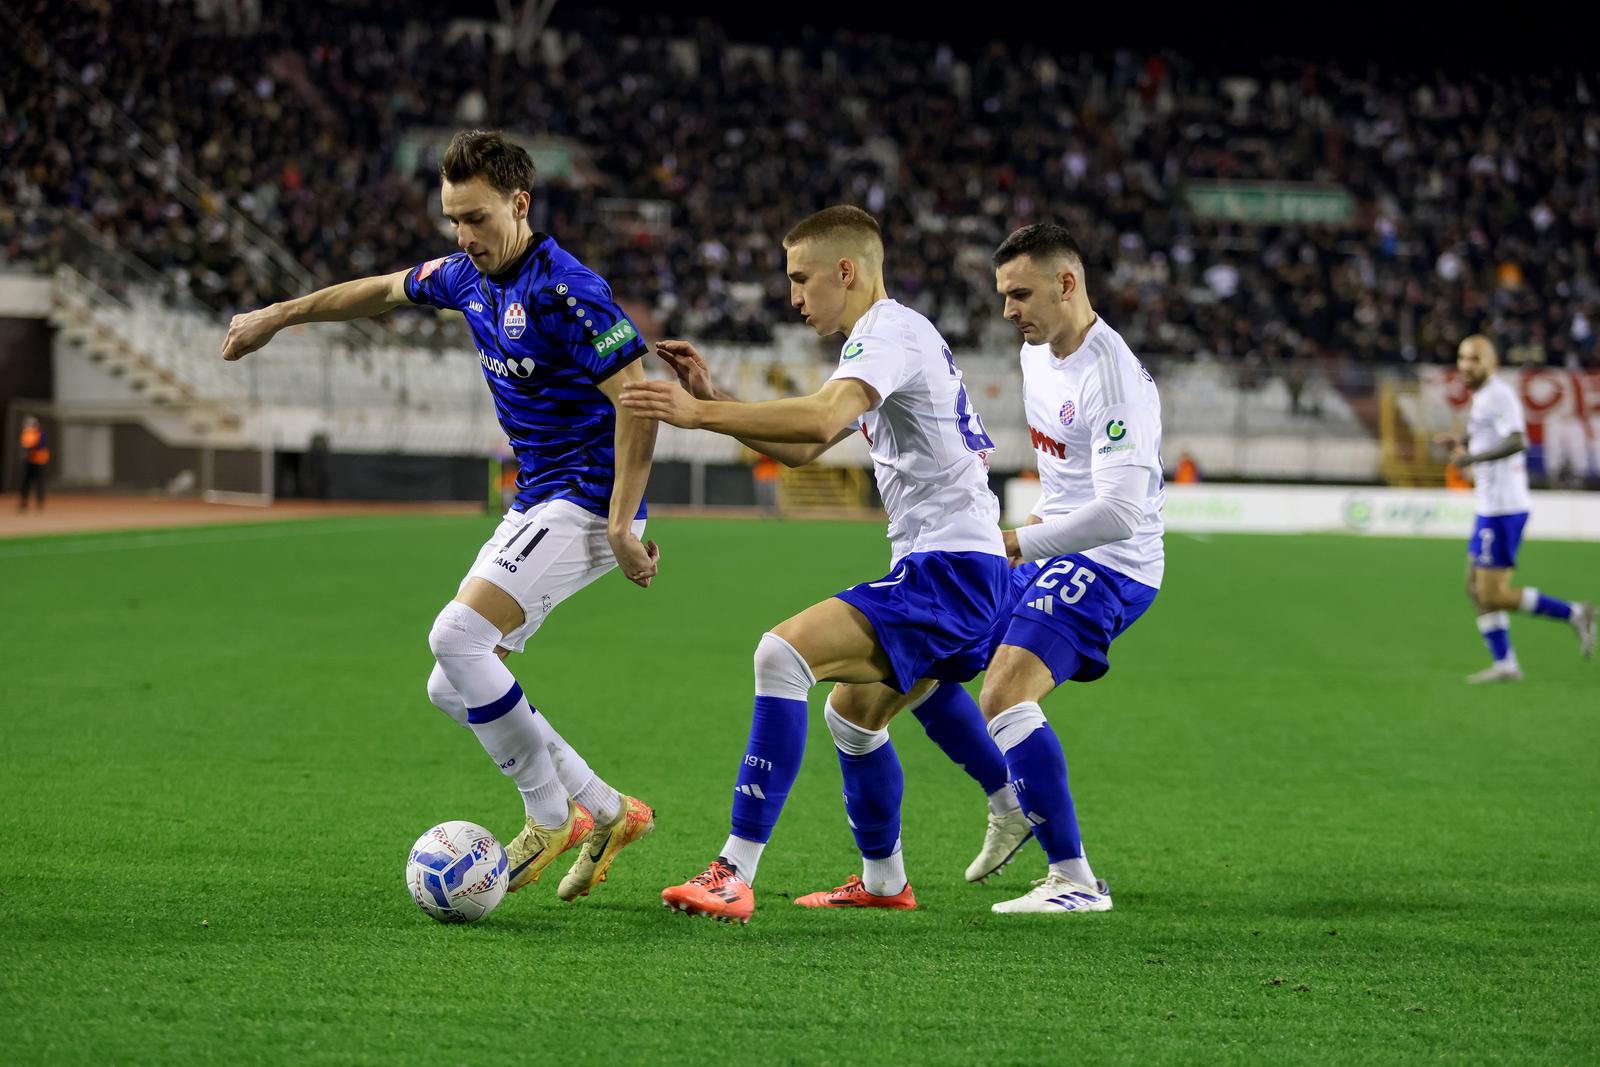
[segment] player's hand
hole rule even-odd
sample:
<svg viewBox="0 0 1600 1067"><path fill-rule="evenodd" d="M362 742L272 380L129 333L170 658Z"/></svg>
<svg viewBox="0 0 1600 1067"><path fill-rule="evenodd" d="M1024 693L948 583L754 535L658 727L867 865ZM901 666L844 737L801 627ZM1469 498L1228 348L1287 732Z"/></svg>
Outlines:
<svg viewBox="0 0 1600 1067"><path fill-rule="evenodd" d="M629 581L647 589L658 572L660 552L656 542L641 543L637 537L629 532L610 538L611 548L620 568Z"/></svg>
<svg viewBox="0 0 1600 1067"><path fill-rule="evenodd" d="M281 327L281 320L275 308L269 307L237 315L232 318L222 349L222 356L225 361L236 361L266 345Z"/></svg>
<svg viewBox="0 0 1600 1067"><path fill-rule="evenodd" d="M1010 566L1015 567L1021 565L1024 561L1015 529L1009 529L1002 532L1003 540Z"/></svg>
<svg viewBox="0 0 1600 1067"><path fill-rule="evenodd" d="M677 340L666 340L656 343L656 354L671 367L678 379L680 386L698 400L717 400L718 393L710 374L709 368L703 356L689 342Z"/></svg>
<svg viewBox="0 0 1600 1067"><path fill-rule="evenodd" d="M1452 448L1450 456L1448 461L1451 466L1455 467L1459 470L1463 470L1470 465L1467 461L1470 455L1467 449L1457 443Z"/></svg>
<svg viewBox="0 0 1600 1067"><path fill-rule="evenodd" d="M641 381L625 385L620 393L621 404L639 417L667 423L681 428L696 429L701 426L700 407L704 402L695 398L685 389L673 383L658 381Z"/></svg>

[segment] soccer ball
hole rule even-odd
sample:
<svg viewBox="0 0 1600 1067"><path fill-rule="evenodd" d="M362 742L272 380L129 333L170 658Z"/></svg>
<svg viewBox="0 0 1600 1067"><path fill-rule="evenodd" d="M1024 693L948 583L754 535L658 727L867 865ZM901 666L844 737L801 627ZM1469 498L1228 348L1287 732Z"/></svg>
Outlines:
<svg viewBox="0 0 1600 1067"><path fill-rule="evenodd" d="M407 887L419 908L434 919L446 923L465 923L477 921L490 913L501 901L507 889L508 858L502 846L490 832L475 823L457 820L437 825L423 834L410 850L405 873Z"/></svg>

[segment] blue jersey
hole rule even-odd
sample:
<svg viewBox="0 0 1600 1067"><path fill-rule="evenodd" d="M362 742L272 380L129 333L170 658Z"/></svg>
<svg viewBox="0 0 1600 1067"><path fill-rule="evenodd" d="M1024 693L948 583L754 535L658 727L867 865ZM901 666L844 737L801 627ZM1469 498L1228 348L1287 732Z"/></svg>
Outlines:
<svg viewBox="0 0 1600 1067"><path fill-rule="evenodd" d="M412 302L463 313L475 339L483 373L494 399L497 416L519 462L515 511L553 500L567 500L597 515L608 515L615 468L615 410L598 384L644 354L648 345L615 302L608 284L545 234L535 234L528 250L504 272L491 276L480 273L464 252L425 262L406 274L405 293ZM635 519L647 513L642 500Z"/></svg>

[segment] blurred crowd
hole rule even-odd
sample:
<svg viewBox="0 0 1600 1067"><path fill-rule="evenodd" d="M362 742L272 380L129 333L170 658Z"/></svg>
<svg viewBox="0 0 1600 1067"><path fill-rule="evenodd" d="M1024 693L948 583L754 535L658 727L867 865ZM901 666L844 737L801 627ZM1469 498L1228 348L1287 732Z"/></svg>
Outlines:
<svg viewBox="0 0 1600 1067"><path fill-rule="evenodd" d="M930 314L955 345L1012 345L1015 335L999 321L988 254L1014 226L1049 218L1068 224L1085 249L1091 298L1139 352L1228 356L1268 367L1292 357L1343 356L1366 362L1452 360L1456 339L1477 329L1497 337L1514 361L1594 365L1600 286L1600 90L1576 70L1494 78L1265 60L1245 78L1178 54L1072 53L1031 44L939 46L844 33L790 32L779 47L728 40L708 22L560 6L549 32L522 58L468 27L412 22L369 0L306 7L290 20L240 25L204 19L178 0L31 0L13 7L31 30L0 35L0 257L47 262L60 252L63 215L86 224L214 308L251 306L282 295L296 283L250 248L268 233L320 281L401 268L452 248L437 208L437 157L403 150L408 133L464 125L503 127L572 144L582 166L540 190L536 222L606 275L621 298L651 310L664 331L693 338L759 341L790 320L780 237L801 216L834 202L860 203L885 223L890 293ZM1187 182L1216 180L1294 181L1343 186L1355 200L1348 220L1312 225L1230 223L1202 217L1183 195Z"/></svg>

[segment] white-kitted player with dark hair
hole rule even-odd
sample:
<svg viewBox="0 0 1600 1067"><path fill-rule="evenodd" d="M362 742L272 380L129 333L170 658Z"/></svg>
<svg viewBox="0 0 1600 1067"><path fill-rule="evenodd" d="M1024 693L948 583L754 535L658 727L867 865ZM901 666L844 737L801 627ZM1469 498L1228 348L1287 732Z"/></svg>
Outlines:
<svg viewBox="0 0 1600 1067"><path fill-rule="evenodd" d="M1008 553L1024 582L985 677L979 705L1009 770L1011 782L1050 864L1045 877L1020 898L994 904L993 911L1065 914L1111 910L1111 893L1086 862L1062 748L1038 702L1064 682L1092 682L1108 672L1111 642L1152 606L1164 573L1160 401L1154 381L1117 332L1096 314L1088 299L1081 250L1067 229L1047 223L1019 228L1000 245L993 257L1004 316L1021 330L1025 408L1043 493L1024 527L1003 533Z"/></svg>

